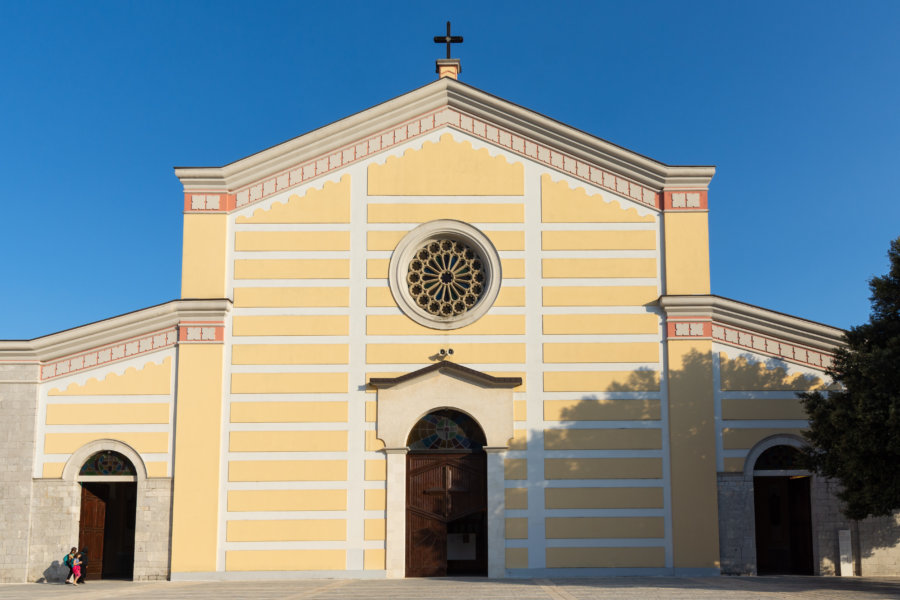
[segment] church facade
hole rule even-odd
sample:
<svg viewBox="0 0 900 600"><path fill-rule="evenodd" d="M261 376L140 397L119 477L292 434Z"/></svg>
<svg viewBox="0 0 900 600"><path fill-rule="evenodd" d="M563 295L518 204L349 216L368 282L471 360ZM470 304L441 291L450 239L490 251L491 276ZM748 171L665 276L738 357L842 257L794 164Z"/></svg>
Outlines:
<svg viewBox="0 0 900 600"><path fill-rule="evenodd" d="M393 577L471 574L504 577L647 574L712 575L723 573L898 574L897 523L885 518L853 526L840 515L833 485L799 469L794 462L806 421L795 392L829 386L825 372L843 336L837 329L710 294L707 213L712 167L664 165L461 83L451 62L443 61L444 77L412 92L224 167L175 169L184 187L184 242L181 299L33 340L0 342L0 430L2 434L0 581L55 580L66 573L58 564L70 545L89 548L91 576L143 579L236 579L278 577Z"/></svg>

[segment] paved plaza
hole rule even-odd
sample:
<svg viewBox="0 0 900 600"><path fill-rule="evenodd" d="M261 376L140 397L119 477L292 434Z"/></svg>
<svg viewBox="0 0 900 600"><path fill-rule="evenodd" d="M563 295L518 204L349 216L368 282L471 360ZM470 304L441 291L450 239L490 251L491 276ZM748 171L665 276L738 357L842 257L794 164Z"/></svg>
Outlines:
<svg viewBox="0 0 900 600"><path fill-rule="evenodd" d="M768 577L671 578L624 578L492 580L470 578L383 580L304 580L251 582L145 582L99 581L76 587L60 584L18 584L0 585L0 599L32 600L68 597L103 599L147 600L151 599L256 600L398 600L427 598L431 600L534 600L647 599L657 600L694 599L752 600L763 599L857 599L868 600L900 598L900 578Z"/></svg>

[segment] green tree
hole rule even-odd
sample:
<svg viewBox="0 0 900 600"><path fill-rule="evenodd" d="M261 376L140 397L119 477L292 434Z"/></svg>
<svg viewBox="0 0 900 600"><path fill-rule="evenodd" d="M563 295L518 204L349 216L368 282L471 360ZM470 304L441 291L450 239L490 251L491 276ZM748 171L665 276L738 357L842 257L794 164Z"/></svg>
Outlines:
<svg viewBox="0 0 900 600"><path fill-rule="evenodd" d="M837 391L804 393L800 395L809 418L809 430L805 436L810 445L805 453L808 467L819 474L839 481L844 489L838 494L843 503L842 512L851 519L887 515L900 508L900 237L892 242L889 252L890 268L888 274L870 279L872 311L868 322L851 328L846 335L847 347L837 351L834 364L827 372L840 387Z"/></svg>

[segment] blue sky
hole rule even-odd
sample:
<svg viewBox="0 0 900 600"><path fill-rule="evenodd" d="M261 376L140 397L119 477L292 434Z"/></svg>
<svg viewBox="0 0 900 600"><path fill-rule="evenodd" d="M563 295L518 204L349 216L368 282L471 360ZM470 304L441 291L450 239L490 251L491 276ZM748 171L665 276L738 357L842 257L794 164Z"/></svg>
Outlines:
<svg viewBox="0 0 900 600"><path fill-rule="evenodd" d="M180 290L182 194L172 166L220 166L433 81L435 61L445 50L431 42L449 18L466 42L455 49L464 82L652 158L671 164L714 164L718 170L709 190L713 293L840 327L865 322L869 311L867 279L886 271L888 242L900 235L900 206L894 182L900 157L900 2L351 2L330 4L307 2L39 2L0 2L0 174L3 184L0 229L0 340L36 337L177 298Z"/></svg>

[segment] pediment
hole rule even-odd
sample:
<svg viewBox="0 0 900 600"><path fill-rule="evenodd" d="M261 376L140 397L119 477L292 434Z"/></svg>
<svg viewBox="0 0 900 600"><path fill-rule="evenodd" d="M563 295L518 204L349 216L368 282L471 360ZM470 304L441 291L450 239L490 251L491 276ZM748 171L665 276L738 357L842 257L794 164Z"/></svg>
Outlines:
<svg viewBox="0 0 900 600"><path fill-rule="evenodd" d="M240 160L221 167L178 167L175 172L184 186L186 211L229 211L247 206L320 178L331 176L352 164L375 156L417 137L448 128L542 164L561 173L599 188L608 190L646 207L662 210L664 202L663 189L706 190L714 171L712 166L670 166L625 149L452 79L443 78L394 99Z"/></svg>
<svg viewBox="0 0 900 600"><path fill-rule="evenodd" d="M390 449L405 447L408 434L419 419L434 410L448 408L464 412L477 421L485 434L488 446L498 448L507 447L514 434L513 421L513 388L521 384L521 377L496 377L451 362L443 361L401 376L392 378L371 378L369 384L377 389L376 436Z"/></svg>
<svg viewBox="0 0 900 600"><path fill-rule="evenodd" d="M510 389L522 385L522 379L518 377L497 377L458 364L450 361L442 361L417 370L394 378L371 378L369 384L378 389L384 389L407 385L424 380L438 374L444 375L471 385L488 388L505 388Z"/></svg>

